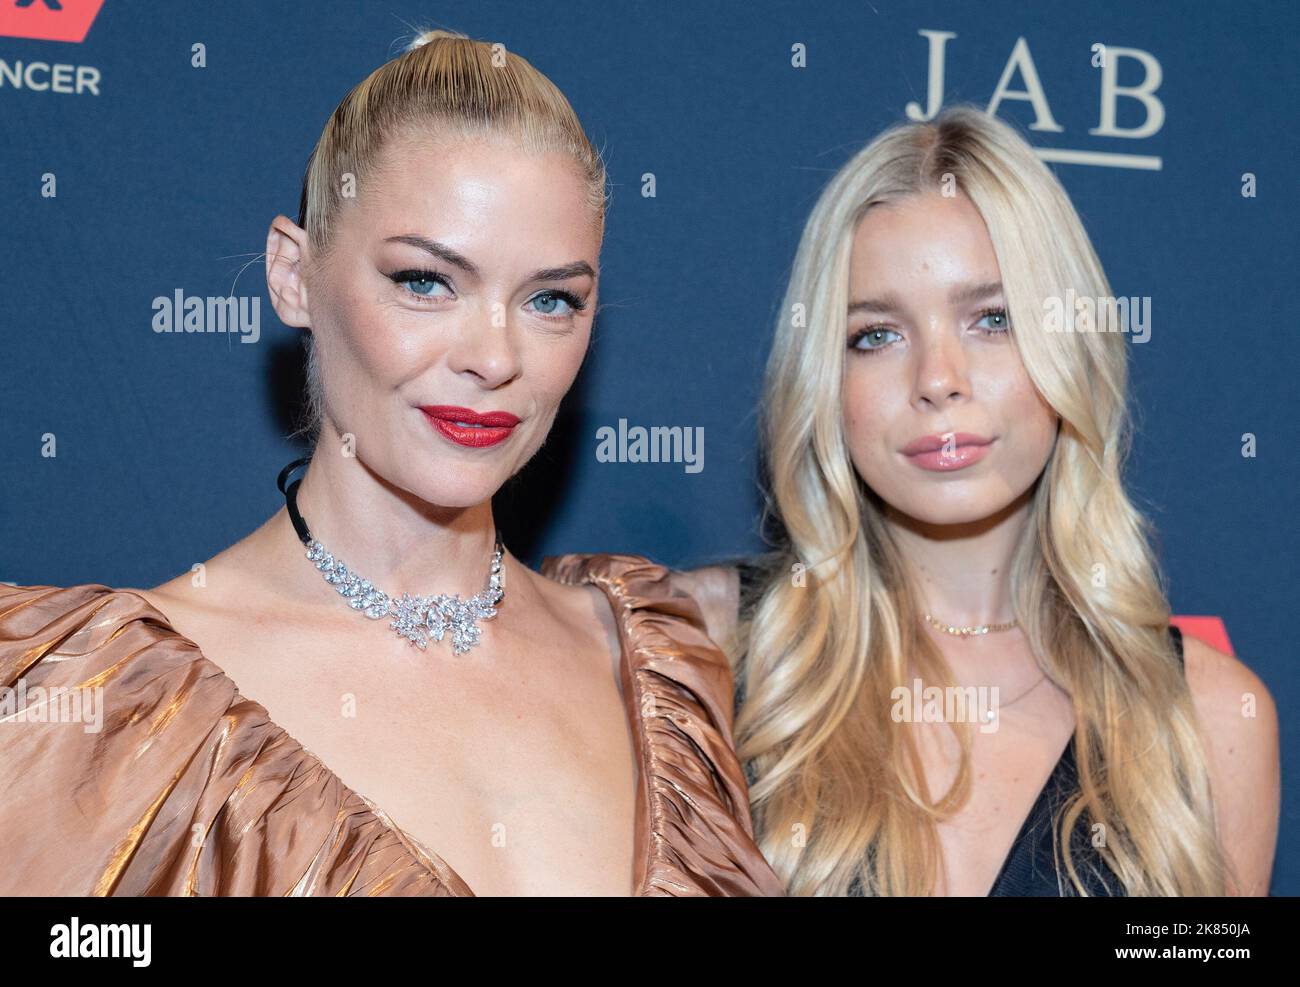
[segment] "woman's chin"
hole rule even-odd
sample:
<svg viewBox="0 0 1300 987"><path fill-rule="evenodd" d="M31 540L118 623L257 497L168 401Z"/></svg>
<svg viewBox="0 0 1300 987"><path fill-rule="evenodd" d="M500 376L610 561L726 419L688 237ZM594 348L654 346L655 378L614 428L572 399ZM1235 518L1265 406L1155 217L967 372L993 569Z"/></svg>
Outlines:
<svg viewBox="0 0 1300 987"><path fill-rule="evenodd" d="M451 509L461 509L475 507L491 500L506 479L505 474L498 475L495 471L491 477L466 477L446 478L440 482L423 484L413 490L424 502L440 507Z"/></svg>
<svg viewBox="0 0 1300 987"><path fill-rule="evenodd" d="M1006 505L1005 497L980 497L976 496L938 497L932 496L907 498L898 503L897 511L916 521L931 525L955 526L980 522L993 516Z"/></svg>

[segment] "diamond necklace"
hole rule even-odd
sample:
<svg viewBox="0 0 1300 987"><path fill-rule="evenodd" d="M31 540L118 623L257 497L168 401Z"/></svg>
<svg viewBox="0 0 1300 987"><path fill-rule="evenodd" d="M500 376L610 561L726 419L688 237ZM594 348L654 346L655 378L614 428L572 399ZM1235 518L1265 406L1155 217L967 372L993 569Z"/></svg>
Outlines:
<svg viewBox="0 0 1300 987"><path fill-rule="evenodd" d="M311 533L295 502L301 477L286 486L286 481L292 472L310 462L309 457L293 461L282 470L277 480L277 486L286 499L287 508L296 533L307 548L306 556L352 608L375 620L394 616L390 627L413 646L425 650L428 636L439 642L450 634L454 654L463 654L478 643L481 631L477 621L494 618L504 597L503 545L498 531L486 589L462 601L458 594L413 597L405 593L397 599L378 589L368 580L349 570L343 561L334 557Z"/></svg>

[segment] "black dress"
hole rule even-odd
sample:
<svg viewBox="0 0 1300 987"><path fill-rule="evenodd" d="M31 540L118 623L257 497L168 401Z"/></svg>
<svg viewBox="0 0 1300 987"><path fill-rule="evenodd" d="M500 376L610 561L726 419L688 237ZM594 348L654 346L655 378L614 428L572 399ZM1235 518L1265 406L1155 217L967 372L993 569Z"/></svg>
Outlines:
<svg viewBox="0 0 1300 987"><path fill-rule="evenodd" d="M1049 897L1074 896L1076 892L1064 869L1063 856L1055 852L1052 821L1056 811L1078 787L1078 778L1075 747L1077 737L1073 735L1020 829L989 893L993 897ZM1100 897L1125 896L1121 883L1092 845L1087 820L1081 816L1071 835L1071 855L1081 880L1089 895ZM739 565L742 605L753 596L759 576L757 568ZM1171 624L1169 630L1180 666L1184 664L1182 633ZM747 762L744 769L751 788L756 782L752 764ZM742 680L737 683L736 707L737 713L744 698ZM849 896L861 896L861 887L855 882L848 892Z"/></svg>
<svg viewBox="0 0 1300 987"><path fill-rule="evenodd" d="M1051 897L1076 894L1074 888L1061 866L1059 886L1057 862L1054 858L1052 821L1055 810L1064 803L1077 788L1078 778L1075 756L1076 734L1070 741L1025 821L990 891L988 896ZM1081 816L1071 836L1071 853L1081 880L1090 895L1100 897L1125 895L1122 886L1101 856L1093 851L1087 822ZM1184 666L1182 634L1178 628L1170 625L1169 630L1180 666Z"/></svg>

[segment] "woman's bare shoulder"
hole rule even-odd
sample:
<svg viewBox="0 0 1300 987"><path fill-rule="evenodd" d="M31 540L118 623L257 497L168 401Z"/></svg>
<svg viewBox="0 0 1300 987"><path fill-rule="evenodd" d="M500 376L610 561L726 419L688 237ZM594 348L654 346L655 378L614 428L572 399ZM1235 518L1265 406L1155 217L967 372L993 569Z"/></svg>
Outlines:
<svg viewBox="0 0 1300 987"><path fill-rule="evenodd" d="M257 595L249 584L248 575L238 572L219 555L150 588L138 587L123 587L122 591L139 595L157 610L169 618L175 617L179 621L204 616L210 617L229 610L228 591L233 584L248 587L248 595L253 598Z"/></svg>
<svg viewBox="0 0 1300 987"><path fill-rule="evenodd" d="M1263 681L1245 662L1189 635L1183 639L1187 680L1208 754L1212 791L1219 817L1222 842L1236 873L1233 893L1245 895L1267 895L1277 836L1280 802L1280 763L1278 718L1275 701Z"/></svg>
<svg viewBox="0 0 1300 987"><path fill-rule="evenodd" d="M178 633L194 640L221 640L223 635L273 614L289 612L288 599L276 566L249 551L249 537L151 588L131 587L122 590L140 596L161 613Z"/></svg>

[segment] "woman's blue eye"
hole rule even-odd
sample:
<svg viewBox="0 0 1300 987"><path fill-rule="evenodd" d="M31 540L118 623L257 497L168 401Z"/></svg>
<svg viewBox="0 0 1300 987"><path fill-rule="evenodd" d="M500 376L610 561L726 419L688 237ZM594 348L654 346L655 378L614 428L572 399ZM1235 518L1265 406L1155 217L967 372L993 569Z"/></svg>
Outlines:
<svg viewBox="0 0 1300 987"><path fill-rule="evenodd" d="M539 294L530 299L530 303L540 303L535 310L540 314L553 317L563 317L575 314L586 306L574 296L567 292L555 291L547 291ZM557 310L557 303L567 306L567 310Z"/></svg>
<svg viewBox="0 0 1300 987"><path fill-rule="evenodd" d="M998 309L983 313L976 327L984 329L989 332L1005 332L1010 328L1008 315L1005 310ZM991 320L993 324L987 325L983 324Z"/></svg>
<svg viewBox="0 0 1300 987"><path fill-rule="evenodd" d="M883 348L890 340L881 338L880 334L890 333L895 336L899 335L895 331L887 328L878 327L864 330L855 335L851 344L853 348L865 351L871 351Z"/></svg>
<svg viewBox="0 0 1300 987"><path fill-rule="evenodd" d="M410 293L423 298L440 297L442 293L436 292L437 287L445 288L448 294L451 290L450 286L442 276L428 271L406 270L391 275L391 280L398 284L404 285Z"/></svg>
<svg viewBox="0 0 1300 987"><path fill-rule="evenodd" d="M426 297L436 297L435 289L440 286L445 288L441 281L421 278L408 281L407 285L413 293Z"/></svg>

